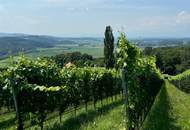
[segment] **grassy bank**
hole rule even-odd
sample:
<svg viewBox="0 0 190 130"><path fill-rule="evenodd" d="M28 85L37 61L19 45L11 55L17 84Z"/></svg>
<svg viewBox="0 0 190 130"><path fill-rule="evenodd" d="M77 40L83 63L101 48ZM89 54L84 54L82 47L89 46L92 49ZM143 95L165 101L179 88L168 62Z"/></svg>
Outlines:
<svg viewBox="0 0 190 130"><path fill-rule="evenodd" d="M142 129L143 130L190 130L190 94L185 93L181 91L177 88L171 84L167 81L161 90L146 120Z"/></svg>

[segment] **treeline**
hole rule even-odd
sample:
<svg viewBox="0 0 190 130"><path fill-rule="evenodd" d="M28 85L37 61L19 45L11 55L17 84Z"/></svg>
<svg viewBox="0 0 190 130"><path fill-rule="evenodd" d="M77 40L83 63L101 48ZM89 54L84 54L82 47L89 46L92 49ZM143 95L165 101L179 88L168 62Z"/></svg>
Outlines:
<svg viewBox="0 0 190 130"><path fill-rule="evenodd" d="M74 107L75 111L79 104L84 104L87 112L88 107L87 106L88 102L93 102L95 110L96 108L96 103L99 99L102 103L103 98L113 97L115 95L119 94L122 90L121 85L121 81L118 73L113 69L109 70L102 68L65 68L61 69L54 63L43 59L39 59L35 61L31 60L21 57L21 59L6 70L1 73L0 82L1 80L0 93L0 104L6 106L10 100L14 101L14 107L16 111L18 123L17 129L21 130L24 126L24 120L31 112L34 116L33 121L37 122L43 130L43 123L47 116L47 114L58 110L60 117L60 122L63 112L69 107Z"/></svg>
<svg viewBox="0 0 190 130"><path fill-rule="evenodd" d="M190 46L189 46L185 45L187 46L169 47L162 47L156 48L148 47L144 49L144 54L147 55L155 55L156 57L156 63L157 67L159 67L162 72L171 75L175 75L183 72L184 71L188 69L190 69Z"/></svg>
<svg viewBox="0 0 190 130"><path fill-rule="evenodd" d="M176 47L157 47L159 48L146 47L143 51L143 53L147 56L155 56L156 58L156 65L163 73L171 75L175 75L181 73L186 70L189 69L190 69L190 46L185 46L181 47L180 46ZM61 54L51 57L51 59L55 61L58 65L58 66L62 67L65 65L70 62L74 64L78 67L83 67L87 66L94 67L94 66L101 67L105 67L105 58L93 58L93 56L86 54L82 54L79 52L74 52L72 53L65 53ZM117 66L116 64L115 62L115 66Z"/></svg>
<svg viewBox="0 0 190 130"><path fill-rule="evenodd" d="M66 53L55 55L57 56L53 56L49 58L50 57L46 57L47 59L51 59L51 60L55 61L55 62L58 66L62 68L63 67L68 63L72 63L73 64L77 67L104 67L104 58L93 58L93 56L85 53L83 54L80 52L70 52L72 53L67 52Z"/></svg>

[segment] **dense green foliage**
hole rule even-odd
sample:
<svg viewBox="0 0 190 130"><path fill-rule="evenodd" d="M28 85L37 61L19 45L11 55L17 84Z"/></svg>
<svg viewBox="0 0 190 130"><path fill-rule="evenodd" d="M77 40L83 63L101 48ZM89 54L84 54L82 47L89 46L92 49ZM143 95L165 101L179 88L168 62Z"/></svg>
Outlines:
<svg viewBox="0 0 190 130"><path fill-rule="evenodd" d="M63 67L67 64L70 63L74 64L77 67L104 67L104 58L93 58L93 56L91 55L89 55L85 53L83 54L79 52L73 52L69 53L65 53L54 56L50 57L52 58L47 57L43 57L47 59L47 60L51 60L55 61L55 62L58 66L62 68Z"/></svg>
<svg viewBox="0 0 190 130"><path fill-rule="evenodd" d="M190 77L190 69L185 71L184 72L179 74L175 76L170 76L169 79L170 81L181 80L186 79L184 78Z"/></svg>
<svg viewBox="0 0 190 130"><path fill-rule="evenodd" d="M115 59L114 56L113 52L114 50L114 37L113 35L111 26L107 26L105 32L104 47L104 54L105 60L104 58L105 62L105 67L108 68L113 68L114 66Z"/></svg>
<svg viewBox="0 0 190 130"><path fill-rule="evenodd" d="M139 129L143 122L154 101L155 98L160 89L163 82L161 75L159 71L156 67L155 61L154 57L144 57L141 51L134 45L130 43L129 42L126 38L124 34L121 34L121 37L120 37L118 42L119 48L117 49L118 65L121 68L124 73L124 82L127 83L123 87L127 89L126 91L127 97L127 107L128 129L130 130Z"/></svg>
<svg viewBox="0 0 190 130"><path fill-rule="evenodd" d="M190 69L190 48L189 46L185 46L179 47L179 46L177 47L160 47L156 48L148 47L144 49L144 53L147 55L155 55L156 57L156 64L160 69L163 72L167 74L174 75L182 72L188 69Z"/></svg>
<svg viewBox="0 0 190 130"><path fill-rule="evenodd" d="M87 54L82 54L79 52L75 52L71 53L65 53L57 55L52 57L51 59L55 60L55 62L59 65L57 66L64 67L64 65L70 62L74 64L79 67L90 66L91 66L91 65L93 61L94 60L92 56Z"/></svg>
<svg viewBox="0 0 190 130"><path fill-rule="evenodd" d="M8 112L11 108L13 104L11 103L12 101L12 99L9 91L5 89L4 88L5 84L6 86L5 79L6 79L5 75L6 71L4 70L0 72L0 111L2 106L6 106L8 110Z"/></svg>
<svg viewBox="0 0 190 130"><path fill-rule="evenodd" d="M190 69L185 71L184 72L179 74L175 76L169 76L169 80L177 87L182 90L188 93L190 93Z"/></svg>
<svg viewBox="0 0 190 130"><path fill-rule="evenodd" d="M3 90L7 90L14 95L15 93L18 107L17 113L18 111L19 116L18 120L19 126L18 128L22 128L23 120L30 112L36 117L35 120L43 129L43 123L45 119L47 114L57 109L59 110L60 118L65 109L71 106L75 108L80 104L85 104L87 110L87 104L90 100L94 102L94 106L96 109L96 102L106 97L113 97L113 95L118 94L121 90L118 84L120 80L119 76L115 70L107 70L103 68L66 68L60 69L55 63L43 59L39 59L35 61L30 60L23 57L16 63L9 67L5 74L6 80L6 84Z"/></svg>
<svg viewBox="0 0 190 130"><path fill-rule="evenodd" d="M4 104L3 99L4 101L3 96L3 92L2 94L3 88L3 80L2 73L0 73L0 86L1 84L0 89L0 109Z"/></svg>

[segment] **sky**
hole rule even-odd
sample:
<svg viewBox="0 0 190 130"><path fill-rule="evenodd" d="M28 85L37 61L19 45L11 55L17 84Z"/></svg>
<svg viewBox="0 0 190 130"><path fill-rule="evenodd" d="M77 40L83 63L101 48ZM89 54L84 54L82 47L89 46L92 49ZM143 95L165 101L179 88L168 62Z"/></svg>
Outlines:
<svg viewBox="0 0 190 130"><path fill-rule="evenodd" d="M107 25L111 25L116 36L120 32L126 32L127 36L132 38L149 37L190 37L190 0L0 0L0 32L11 33L22 33L42 35L49 35L65 37L103 37L104 35L105 28Z"/></svg>

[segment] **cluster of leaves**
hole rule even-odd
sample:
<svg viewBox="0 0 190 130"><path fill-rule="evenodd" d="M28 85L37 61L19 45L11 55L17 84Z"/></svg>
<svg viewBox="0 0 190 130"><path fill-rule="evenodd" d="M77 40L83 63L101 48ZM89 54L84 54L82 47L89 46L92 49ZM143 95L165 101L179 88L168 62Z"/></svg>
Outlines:
<svg viewBox="0 0 190 130"><path fill-rule="evenodd" d="M104 59L103 57L95 58L91 55L85 53L83 54L79 52L68 52L70 53L66 53L55 55L57 56L52 56L51 58L47 57L43 57L48 60L51 60L55 61L55 62L58 66L62 68L62 66L63 68L66 64L71 63L78 67L95 67L93 66L99 67L103 67L105 66Z"/></svg>
<svg viewBox="0 0 190 130"><path fill-rule="evenodd" d="M51 57L60 67L62 67L66 64L70 62L74 64L79 67L88 66L90 66L93 60L94 60L92 56L87 54L82 54L79 52L73 52L69 53L65 53L61 54Z"/></svg>
<svg viewBox="0 0 190 130"><path fill-rule="evenodd" d="M2 72L0 72L0 86L1 84L0 89L0 109L4 104L3 99L3 95L2 90L3 92L3 86L2 88L3 84L3 81Z"/></svg>
<svg viewBox="0 0 190 130"><path fill-rule="evenodd" d="M59 110L60 120L63 113L68 107L73 106L76 108L79 104L84 103L87 110L87 104L89 101L93 101L95 107L97 100L101 100L105 97L110 97L120 92L121 88L117 85L120 78L115 69L109 70L102 68L66 68L60 69L53 61L43 59L39 59L35 61L24 58L26 57L21 57L19 61L11 65L4 74L6 78L5 80L6 85L3 89L16 96L17 103L18 107L18 113L21 117L18 122L20 126L22 126L24 117L31 113L36 116L35 120L43 129L43 123L46 118L47 114L55 110Z"/></svg>
<svg viewBox="0 0 190 130"><path fill-rule="evenodd" d="M190 93L190 69L185 71L184 72L179 74L175 76L168 76L169 80L174 84L176 85L174 86L176 86L180 89L188 93Z"/></svg>
<svg viewBox="0 0 190 130"><path fill-rule="evenodd" d="M156 57L156 64L160 69L163 72L170 75L175 75L184 71L188 69L190 69L190 46L186 45L187 46L183 45L185 46L171 47L160 47L156 48L148 47L144 49L144 54L147 55L155 55Z"/></svg>
<svg viewBox="0 0 190 130"><path fill-rule="evenodd" d="M163 82L161 74L157 68L156 69L155 58L153 57L147 57L143 56L142 52L134 45L130 43L129 42L124 34L121 34L120 39L119 37L118 44L117 55L118 59L117 63L119 68L121 68L124 73L124 78L126 83L124 87L128 88L127 89L127 108L128 128L129 130L138 129L142 124L147 114L150 109L155 98L161 87Z"/></svg>
<svg viewBox="0 0 190 130"><path fill-rule="evenodd" d="M1 70L3 71L0 71L0 109L4 106L6 106L9 112L11 108L11 106L12 106L14 105L10 103L12 103L12 100L9 90L3 89L6 84L5 81L6 77L5 76L6 71L5 70Z"/></svg>

